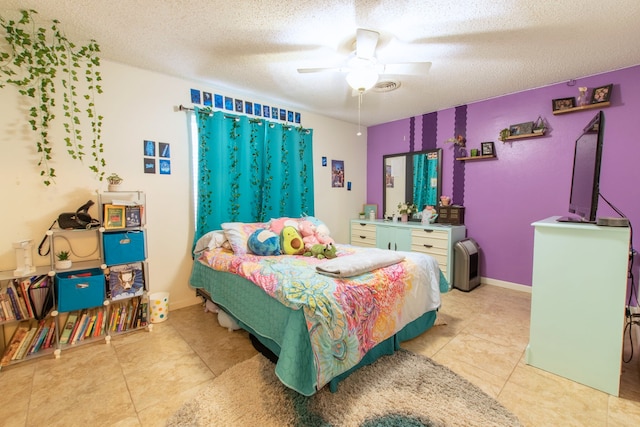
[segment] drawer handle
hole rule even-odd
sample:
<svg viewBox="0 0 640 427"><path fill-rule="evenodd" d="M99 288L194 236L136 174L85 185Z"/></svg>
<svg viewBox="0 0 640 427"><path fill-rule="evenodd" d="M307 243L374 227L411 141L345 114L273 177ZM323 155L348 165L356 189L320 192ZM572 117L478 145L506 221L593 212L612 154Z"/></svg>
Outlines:
<svg viewBox="0 0 640 427"><path fill-rule="evenodd" d="M360 235L359 237L362 239L366 239L366 236Z"/></svg>
<svg viewBox="0 0 640 427"><path fill-rule="evenodd" d="M388 244L388 250L390 250L391 246L390 245L390 241Z"/></svg>
<svg viewBox="0 0 640 427"><path fill-rule="evenodd" d="M435 230L429 229L423 229L426 233L430 233L434 231Z"/></svg>
<svg viewBox="0 0 640 427"><path fill-rule="evenodd" d="M434 246L432 245L424 244L423 246L426 248L431 248Z"/></svg>
<svg viewBox="0 0 640 427"><path fill-rule="evenodd" d="M360 223L361 226L366 226L366 223Z"/></svg>
<svg viewBox="0 0 640 427"><path fill-rule="evenodd" d="M89 288L89 283L78 283L77 285L76 283L76 288L81 289Z"/></svg>

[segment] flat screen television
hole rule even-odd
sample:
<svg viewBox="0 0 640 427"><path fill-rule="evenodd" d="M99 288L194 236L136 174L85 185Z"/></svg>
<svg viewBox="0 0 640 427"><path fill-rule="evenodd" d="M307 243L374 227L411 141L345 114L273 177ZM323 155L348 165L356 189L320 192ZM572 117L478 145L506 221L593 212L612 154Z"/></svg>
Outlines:
<svg viewBox="0 0 640 427"><path fill-rule="evenodd" d="M604 114L601 110L589 123L575 142L575 147L569 205L569 212L576 216L562 217L558 221L571 222L580 222L595 223L599 197L599 183L603 145L604 123Z"/></svg>

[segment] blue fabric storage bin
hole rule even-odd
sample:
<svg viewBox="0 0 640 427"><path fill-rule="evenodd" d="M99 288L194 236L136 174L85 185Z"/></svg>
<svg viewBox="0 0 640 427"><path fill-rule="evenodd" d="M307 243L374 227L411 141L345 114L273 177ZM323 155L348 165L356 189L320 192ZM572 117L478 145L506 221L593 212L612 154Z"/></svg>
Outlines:
<svg viewBox="0 0 640 427"><path fill-rule="evenodd" d="M146 260L146 253L145 236L143 230L131 230L124 232L115 232L103 233L103 238L105 262L107 265L124 264Z"/></svg>
<svg viewBox="0 0 640 427"><path fill-rule="evenodd" d="M66 312L84 309L103 305L105 298L105 277L102 270L96 268L63 273L59 273L55 276L55 280L57 301L57 309L61 312Z"/></svg>

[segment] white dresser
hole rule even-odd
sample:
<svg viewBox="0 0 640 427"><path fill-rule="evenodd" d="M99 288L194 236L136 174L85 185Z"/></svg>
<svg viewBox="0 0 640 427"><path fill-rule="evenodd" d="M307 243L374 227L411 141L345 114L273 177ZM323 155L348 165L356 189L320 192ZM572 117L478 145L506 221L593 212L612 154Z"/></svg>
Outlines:
<svg viewBox="0 0 640 427"><path fill-rule="evenodd" d="M466 238L466 227L461 225L455 226L443 224L422 224L418 222L392 222L380 220L371 220L353 219L350 223L350 243L357 246L404 251L410 251L426 253L437 259L440 268L451 286L453 282L453 248L456 242Z"/></svg>
<svg viewBox="0 0 640 427"><path fill-rule="evenodd" d="M619 392L623 337L630 231L629 227L605 227L589 224L559 223L552 217L534 223L534 248L530 335L529 344L526 351L526 363L572 380L617 396Z"/></svg>

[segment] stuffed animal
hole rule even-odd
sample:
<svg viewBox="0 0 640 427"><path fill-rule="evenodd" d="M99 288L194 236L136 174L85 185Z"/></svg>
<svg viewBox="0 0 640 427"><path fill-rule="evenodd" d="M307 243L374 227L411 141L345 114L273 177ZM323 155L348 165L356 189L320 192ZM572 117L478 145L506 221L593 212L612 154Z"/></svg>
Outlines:
<svg viewBox="0 0 640 427"><path fill-rule="evenodd" d="M316 227L311 221L301 220L298 225L298 229L302 237L303 241L305 245L305 250L310 252L312 245L320 243L316 237Z"/></svg>
<svg viewBox="0 0 640 427"><path fill-rule="evenodd" d="M309 220L314 217L305 217L305 219L300 221L298 225L298 229L302 235L306 251L310 251L311 247L315 244L332 244L336 242L329 236L329 229L325 224L320 222L316 225L313 221Z"/></svg>
<svg viewBox="0 0 640 427"><path fill-rule="evenodd" d="M307 256L314 257L320 259L328 259L336 257L336 247L332 244L325 245L323 244L314 244L309 251L305 252L303 256Z"/></svg>
<svg viewBox="0 0 640 427"><path fill-rule="evenodd" d="M280 239L279 236L270 230L264 229L259 229L250 235L247 244L249 250L256 255L262 256L277 255L281 255Z"/></svg>
<svg viewBox="0 0 640 427"><path fill-rule="evenodd" d="M282 230L280 236L280 240L283 253L289 255L300 255L304 253L305 249L303 240L298 231L292 226L285 226Z"/></svg>

